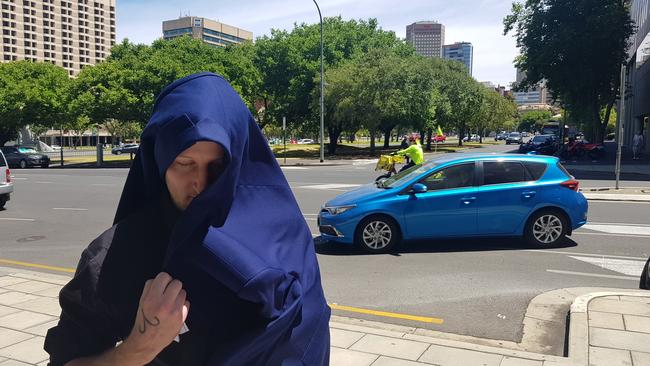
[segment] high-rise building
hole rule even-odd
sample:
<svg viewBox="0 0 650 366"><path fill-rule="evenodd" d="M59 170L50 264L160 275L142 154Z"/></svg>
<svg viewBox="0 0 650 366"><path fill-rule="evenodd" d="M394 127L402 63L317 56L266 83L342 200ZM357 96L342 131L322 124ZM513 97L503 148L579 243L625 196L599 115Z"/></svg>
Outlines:
<svg viewBox="0 0 650 366"><path fill-rule="evenodd" d="M428 57L442 57L442 47L444 43L445 33L445 29L444 25L433 21L421 21L410 24L406 28L406 38L415 48L417 54Z"/></svg>
<svg viewBox="0 0 650 366"><path fill-rule="evenodd" d="M0 28L3 43L0 55L2 62L25 60L50 62L66 69L70 75L76 75L84 66L95 64L105 59L110 53L110 49L115 43L116 36L115 27L115 0L25 0L5 0L1 2L2 12L2 24Z"/></svg>
<svg viewBox="0 0 650 366"><path fill-rule="evenodd" d="M515 103L520 107L533 108L548 108L551 103L551 97L545 82L543 79L539 84L526 90L512 92ZM526 75L525 71L516 68L516 78L515 87L525 79Z"/></svg>
<svg viewBox="0 0 650 366"><path fill-rule="evenodd" d="M473 47L471 43L467 42L458 42L448 45L443 45L443 58L462 62L466 67L470 75L472 75L473 65Z"/></svg>
<svg viewBox="0 0 650 366"><path fill-rule="evenodd" d="M201 17L189 16L173 20L163 21L163 37L167 40L186 35L188 35L195 39L203 40L205 43L218 46L226 46L232 44L238 44L247 41L253 41L253 33L249 31Z"/></svg>

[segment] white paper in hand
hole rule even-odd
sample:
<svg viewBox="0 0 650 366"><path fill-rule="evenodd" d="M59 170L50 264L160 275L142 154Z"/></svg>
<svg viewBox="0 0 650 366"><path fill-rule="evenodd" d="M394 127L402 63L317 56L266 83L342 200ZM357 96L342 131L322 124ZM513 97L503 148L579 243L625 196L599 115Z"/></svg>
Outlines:
<svg viewBox="0 0 650 366"><path fill-rule="evenodd" d="M189 331L189 329L186 324L187 323L183 323L183 325L179 332L179 335L175 337L174 341L179 342L180 342L180 335L185 333Z"/></svg>

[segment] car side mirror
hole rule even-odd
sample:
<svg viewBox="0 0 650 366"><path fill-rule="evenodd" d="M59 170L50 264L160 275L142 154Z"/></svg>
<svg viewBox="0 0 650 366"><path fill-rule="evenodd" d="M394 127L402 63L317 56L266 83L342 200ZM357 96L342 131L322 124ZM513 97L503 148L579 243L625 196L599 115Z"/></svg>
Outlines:
<svg viewBox="0 0 650 366"><path fill-rule="evenodd" d="M427 192L427 186L423 184L419 183L415 183L411 188L411 192L415 194L419 193L423 193Z"/></svg>

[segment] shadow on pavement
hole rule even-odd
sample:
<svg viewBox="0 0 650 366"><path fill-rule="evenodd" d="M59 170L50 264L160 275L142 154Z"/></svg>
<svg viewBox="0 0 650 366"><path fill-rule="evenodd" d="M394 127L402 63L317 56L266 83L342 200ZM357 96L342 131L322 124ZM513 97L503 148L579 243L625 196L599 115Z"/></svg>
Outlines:
<svg viewBox="0 0 650 366"><path fill-rule="evenodd" d="M538 249L530 246L521 239L515 238L464 238L462 239L447 239L408 241L402 243L393 251L385 255L401 256L401 254L416 253L435 253L458 252L510 251L528 249ZM327 241L319 237L314 238L315 245L315 249L318 254L325 255L339 256L346 255L375 255L364 252L353 245L344 244ZM558 246L550 247L547 249L567 248L579 245L570 238L566 238L565 242Z"/></svg>

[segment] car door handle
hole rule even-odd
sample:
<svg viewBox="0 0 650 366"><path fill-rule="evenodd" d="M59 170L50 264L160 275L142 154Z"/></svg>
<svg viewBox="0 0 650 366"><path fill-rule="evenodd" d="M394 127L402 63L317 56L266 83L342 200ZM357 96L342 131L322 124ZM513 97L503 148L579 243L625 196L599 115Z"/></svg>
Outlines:
<svg viewBox="0 0 650 366"><path fill-rule="evenodd" d="M476 200L476 197L465 197L461 198L461 200L465 205L469 205L470 204Z"/></svg>
<svg viewBox="0 0 650 366"><path fill-rule="evenodd" d="M531 198L535 196L536 195L536 191L527 191L522 193L522 197L527 198Z"/></svg>

